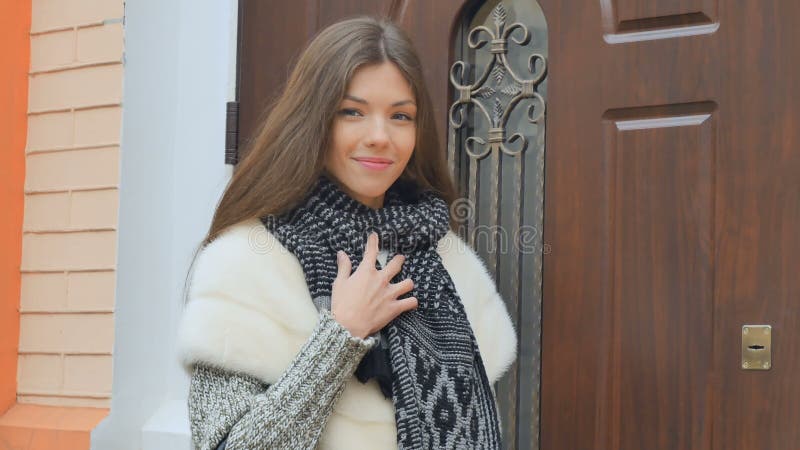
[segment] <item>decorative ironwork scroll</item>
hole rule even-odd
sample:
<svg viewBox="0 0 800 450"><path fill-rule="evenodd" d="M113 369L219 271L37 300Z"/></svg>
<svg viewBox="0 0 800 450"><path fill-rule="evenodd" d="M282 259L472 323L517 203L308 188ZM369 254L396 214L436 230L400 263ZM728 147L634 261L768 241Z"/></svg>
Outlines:
<svg viewBox="0 0 800 450"><path fill-rule="evenodd" d="M530 39L530 33L525 25L519 22L506 26L507 12L503 4L499 3L492 12L495 27L494 31L485 26L477 26L469 32L467 40L470 48L479 49L490 43L489 50L493 57L481 76L472 84L466 85L462 81L468 66L464 61L457 61L451 66L450 81L458 93L458 100L451 105L448 116L451 129L459 129L465 125L464 110L465 105L475 105L490 125L486 138L479 136L468 136L464 142L464 150L476 162L491 154L495 161L492 167L499 168L499 151L514 157L524 151L528 144L526 137L517 131L507 138L506 125L510 113L521 100L531 99L527 114L530 123L538 123L544 118L545 100L535 89L546 75L546 59L542 54L534 53L529 56L527 66L533 77L524 78L514 72L507 58L509 40L523 47ZM475 215L470 216L470 244L475 244ZM477 174L472 172L470 179L476 181L471 187L470 198L477 199ZM492 218L497 216L499 198L495 197ZM513 149L507 145L520 140L519 148ZM451 169L456 155L450 153ZM486 105L479 99L492 100L490 105ZM484 147L481 151L474 149L476 143ZM491 180L497 181L499 175L495 173ZM471 164L469 168L477 170L477 164ZM541 62L538 71L536 67L537 60ZM478 38L483 33L487 38Z"/></svg>
<svg viewBox="0 0 800 450"><path fill-rule="evenodd" d="M493 0L466 10L465 27L457 39L457 61L451 66L449 75L454 96L448 112L449 125L448 158L451 169L468 196L455 206L454 214L467 225L462 231L468 241L485 259L517 327L520 346L518 360L497 388L507 448L539 448L539 405L542 254L549 250L542 240L545 125L546 45L546 26L543 14L536 1ZM468 81L471 71L475 75L472 82Z"/></svg>

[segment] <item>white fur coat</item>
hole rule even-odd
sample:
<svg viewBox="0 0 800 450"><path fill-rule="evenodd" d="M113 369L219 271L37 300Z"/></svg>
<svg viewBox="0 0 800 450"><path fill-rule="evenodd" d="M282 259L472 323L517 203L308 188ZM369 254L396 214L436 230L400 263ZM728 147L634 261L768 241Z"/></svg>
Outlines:
<svg viewBox="0 0 800 450"><path fill-rule="evenodd" d="M229 228L203 250L196 260L187 304L179 327L178 348L181 360L188 367L197 361L253 375L267 383L274 383L299 351L317 324L318 313L311 299L300 263L258 220L250 220ZM456 233L449 232L440 241L437 249L463 303L474 332L490 382L495 383L515 360L517 347L516 334L506 308L481 260ZM394 409L390 399L385 399L374 379L363 385L352 376L335 407L320 441L320 449L397 448Z"/></svg>

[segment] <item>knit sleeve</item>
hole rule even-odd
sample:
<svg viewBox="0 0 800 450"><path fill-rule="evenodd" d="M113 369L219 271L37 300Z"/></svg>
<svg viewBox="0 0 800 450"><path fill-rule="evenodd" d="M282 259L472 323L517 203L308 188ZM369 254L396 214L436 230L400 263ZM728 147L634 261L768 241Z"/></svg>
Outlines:
<svg viewBox="0 0 800 450"><path fill-rule="evenodd" d="M196 449L213 450L227 437L226 450L274 448L314 448L337 400L343 391L345 381L352 375L360 360L375 343L375 338L361 339L353 336L333 318L328 310L321 310L319 323L298 354L277 381L269 386L250 376L201 364L194 365L188 401L192 439Z"/></svg>

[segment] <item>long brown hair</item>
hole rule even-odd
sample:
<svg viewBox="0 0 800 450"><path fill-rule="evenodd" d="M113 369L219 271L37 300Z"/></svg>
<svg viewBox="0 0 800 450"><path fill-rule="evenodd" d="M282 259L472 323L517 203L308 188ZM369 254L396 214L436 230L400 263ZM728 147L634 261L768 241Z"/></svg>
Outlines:
<svg viewBox="0 0 800 450"><path fill-rule="evenodd" d="M209 231L201 245L205 246L230 226L249 219L290 211L305 198L324 169L324 157L330 143L330 132L335 114L354 72L362 66L390 62L396 66L410 84L416 98L417 110L416 145L408 164L399 180L410 183L419 189L436 191L450 206L457 195L437 134L430 97L424 82L420 61L407 35L397 26L389 21L367 17L358 17L334 24L321 31L309 44L299 58L282 93L274 102L270 111L250 142L247 153L235 172L217 206Z"/></svg>

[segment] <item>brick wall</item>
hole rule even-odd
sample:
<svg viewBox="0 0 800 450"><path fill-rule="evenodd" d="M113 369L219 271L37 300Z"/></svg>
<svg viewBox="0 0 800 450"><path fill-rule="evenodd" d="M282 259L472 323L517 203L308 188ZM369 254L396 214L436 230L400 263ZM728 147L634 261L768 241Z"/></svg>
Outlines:
<svg viewBox="0 0 800 450"><path fill-rule="evenodd" d="M123 79L123 0L32 0L31 57L29 81L28 132L26 151L25 205L22 245L19 360L18 365L18 402L52 405L106 407L110 404L112 373L113 319L118 199L120 123Z"/></svg>

